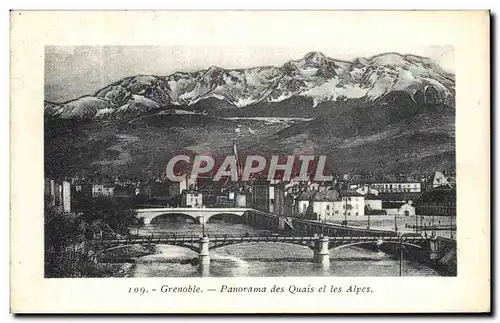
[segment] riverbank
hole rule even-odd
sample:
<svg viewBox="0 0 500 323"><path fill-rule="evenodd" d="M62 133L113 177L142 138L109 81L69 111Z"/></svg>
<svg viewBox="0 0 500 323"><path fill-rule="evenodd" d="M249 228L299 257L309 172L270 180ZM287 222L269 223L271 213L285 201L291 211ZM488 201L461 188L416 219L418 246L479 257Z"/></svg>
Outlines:
<svg viewBox="0 0 500 323"><path fill-rule="evenodd" d="M95 277L112 277L117 278L126 277L132 272L134 267L134 263L99 263L96 265L100 268L99 271L102 274L98 276L92 276Z"/></svg>
<svg viewBox="0 0 500 323"><path fill-rule="evenodd" d="M97 277L114 277L118 278L130 276L134 269L135 265L139 258L150 255L153 255L161 253L157 245L148 245L144 246L140 245L131 245L129 246L121 246L104 251L103 254L98 257L96 267L98 268L97 273L101 274Z"/></svg>

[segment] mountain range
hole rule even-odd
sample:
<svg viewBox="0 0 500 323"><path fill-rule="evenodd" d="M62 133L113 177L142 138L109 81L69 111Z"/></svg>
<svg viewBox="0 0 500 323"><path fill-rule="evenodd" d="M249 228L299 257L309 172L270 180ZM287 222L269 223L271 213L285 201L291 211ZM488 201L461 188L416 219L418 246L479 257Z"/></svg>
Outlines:
<svg viewBox="0 0 500 323"><path fill-rule="evenodd" d="M142 75L124 78L92 94L64 103L45 102L45 112L52 116L68 119L75 118L120 118L138 115L154 110L167 107L181 107L185 109L200 111L242 109L248 111L254 107L267 106L267 110L272 110L274 103L299 102L299 108L304 109L314 108L323 103L332 103L351 100L375 101L394 91L408 92L414 101L424 104L432 103L453 105L455 93L454 75L445 71L430 59L411 55L402 55L394 53L383 54L368 58L359 58L350 63L329 58L318 52L311 52L299 60L292 60L279 67L258 67L246 69L225 69L213 66L207 69L189 73L179 72L166 76ZM259 111L260 114L268 114L272 111Z"/></svg>
<svg viewBox="0 0 500 323"><path fill-rule="evenodd" d="M347 62L329 58L318 52L305 54L302 59L289 61L278 67L259 67L244 69L225 69L213 66L196 72L177 72L167 76L145 75L127 77L105 87L93 94L63 103L45 102L45 172L56 176L71 175L77 173L103 173L117 176L147 178L158 177L162 174L169 159L177 153L206 153L214 155L231 155L234 141L242 152L257 152L263 154L325 154L332 163L331 168L341 172L398 172L431 171L455 168L455 77L429 58L389 53Z"/></svg>

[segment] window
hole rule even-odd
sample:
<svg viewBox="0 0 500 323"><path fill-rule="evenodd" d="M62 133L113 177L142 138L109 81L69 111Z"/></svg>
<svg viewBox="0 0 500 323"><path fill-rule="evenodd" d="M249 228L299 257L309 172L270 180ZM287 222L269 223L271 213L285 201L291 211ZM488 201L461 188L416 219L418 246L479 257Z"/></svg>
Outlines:
<svg viewBox="0 0 500 323"><path fill-rule="evenodd" d="M326 210L330 210L330 205L327 205L326 208Z"/></svg>
<svg viewBox="0 0 500 323"><path fill-rule="evenodd" d="M355 215L358 216L359 214L357 211Z"/></svg>

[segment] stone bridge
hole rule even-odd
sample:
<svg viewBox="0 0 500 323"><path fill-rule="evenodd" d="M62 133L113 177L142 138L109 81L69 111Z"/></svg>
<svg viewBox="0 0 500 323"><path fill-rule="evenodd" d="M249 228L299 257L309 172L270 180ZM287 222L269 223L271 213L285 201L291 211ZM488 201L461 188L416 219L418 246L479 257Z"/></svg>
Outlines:
<svg viewBox="0 0 500 323"><path fill-rule="evenodd" d="M169 215L184 215L190 217L198 223L203 224L207 222L212 216L224 214L228 214L238 216L243 216L245 212L252 210L248 208L145 208L141 209L136 209L138 219L143 219L145 225L150 224L153 219L160 216Z"/></svg>

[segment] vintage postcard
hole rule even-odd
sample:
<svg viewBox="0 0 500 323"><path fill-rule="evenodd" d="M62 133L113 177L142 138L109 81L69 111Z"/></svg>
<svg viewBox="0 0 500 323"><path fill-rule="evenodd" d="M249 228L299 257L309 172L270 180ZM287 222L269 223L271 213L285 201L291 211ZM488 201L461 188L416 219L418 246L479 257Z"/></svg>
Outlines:
<svg viewBox="0 0 500 323"><path fill-rule="evenodd" d="M11 11L11 164L11 312L20 313L315 313L484 312L490 311L489 114L489 12L480 11L402 12L280 11L39 12Z"/></svg>

